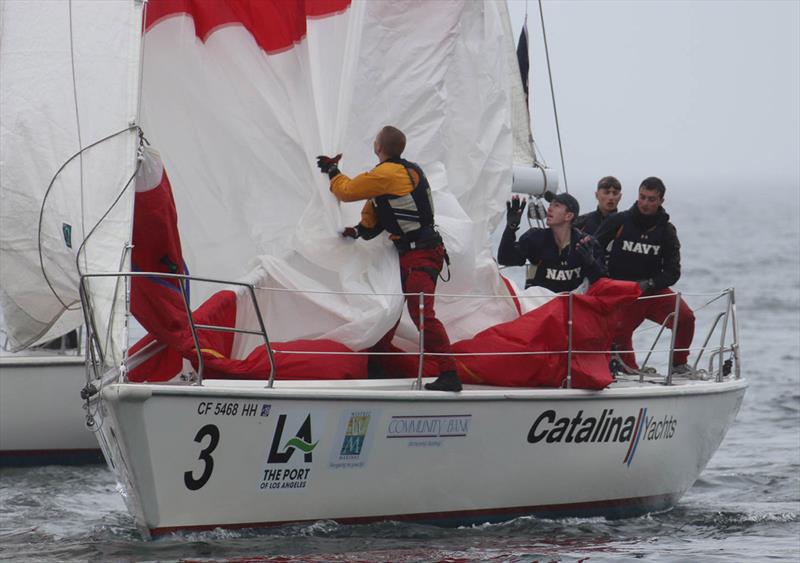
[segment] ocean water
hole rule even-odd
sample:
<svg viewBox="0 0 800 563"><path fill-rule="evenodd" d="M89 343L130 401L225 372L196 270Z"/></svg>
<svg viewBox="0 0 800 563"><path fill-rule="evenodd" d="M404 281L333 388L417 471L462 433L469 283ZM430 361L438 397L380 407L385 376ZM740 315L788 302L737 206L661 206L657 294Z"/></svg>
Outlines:
<svg viewBox="0 0 800 563"><path fill-rule="evenodd" d="M667 205L682 241L683 276L677 287L689 294L735 286L741 335L743 375L751 382L738 418L698 481L673 510L636 518L609 521L601 518L554 520L519 518L508 523L451 529L396 522L344 526L328 521L265 530L223 531L171 535L155 540L142 540L123 504L110 471L102 466L17 468L0 468L0 561L588 561L800 561L800 218L797 187L788 186L769 191L769 198L713 191L692 197L668 194ZM699 308L705 298L692 298L692 305ZM627 207L633 196L626 193L622 206ZM584 207L590 204L590 196L580 198Z"/></svg>

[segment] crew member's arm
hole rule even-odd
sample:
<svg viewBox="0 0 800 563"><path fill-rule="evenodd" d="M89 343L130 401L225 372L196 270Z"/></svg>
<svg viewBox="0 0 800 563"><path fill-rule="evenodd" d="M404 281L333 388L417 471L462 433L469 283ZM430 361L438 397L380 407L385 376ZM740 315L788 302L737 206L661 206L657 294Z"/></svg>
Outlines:
<svg viewBox="0 0 800 563"><path fill-rule="evenodd" d="M597 230L594 234L594 237L599 245L601 250L604 251L608 246L612 239L614 239L618 230L624 221L625 215L624 211L610 215L602 222Z"/></svg>
<svg viewBox="0 0 800 563"><path fill-rule="evenodd" d="M360 222L355 228L359 237L368 240L374 238L384 230L378 221L374 205L371 201L367 201L362 209Z"/></svg>
<svg viewBox="0 0 800 563"><path fill-rule="evenodd" d="M588 279L591 284L601 277L607 277L607 271L602 258L603 253L601 247L595 239L585 233L578 231L577 243L575 247L582 261L582 272Z"/></svg>
<svg viewBox="0 0 800 563"><path fill-rule="evenodd" d="M396 195L401 196L409 193L414 189L407 172L402 165L394 163L383 163L372 170L361 174L351 179L344 174L340 173L330 179L330 190L340 201L347 202L369 199L383 195Z"/></svg>
<svg viewBox="0 0 800 563"><path fill-rule="evenodd" d="M540 251L546 230L537 228L531 228L520 237L518 241L516 240L516 233L513 229L506 228L503 234L498 252L498 263L507 266L519 266L524 265L527 260L534 264L539 262L540 257Z"/></svg>
<svg viewBox="0 0 800 563"><path fill-rule="evenodd" d="M664 240L662 246L662 270L652 278L651 289L658 290L672 286L679 280L681 274L680 257L680 244L675 227L669 222L666 227Z"/></svg>
<svg viewBox="0 0 800 563"><path fill-rule="evenodd" d="M516 240L516 231L508 227L504 230L498 250L498 255L497 259L499 264L505 266L520 266L525 264L526 258L520 251L519 246Z"/></svg>

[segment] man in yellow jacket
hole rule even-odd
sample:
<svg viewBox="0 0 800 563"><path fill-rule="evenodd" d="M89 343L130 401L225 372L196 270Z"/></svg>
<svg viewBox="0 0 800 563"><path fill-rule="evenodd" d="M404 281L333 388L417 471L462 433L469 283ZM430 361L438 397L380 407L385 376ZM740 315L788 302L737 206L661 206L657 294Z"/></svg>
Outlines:
<svg viewBox="0 0 800 563"><path fill-rule="evenodd" d="M342 202L366 200L359 224L345 229L342 233L344 237L371 239L386 230L400 254L400 270L403 292L407 294L408 311L415 325L419 328L419 293L424 292L424 351L428 353L445 354L435 356L439 369L439 377L433 382L425 385L426 389L444 391L460 391L462 387L451 352L450 342L444 327L434 314L434 295L438 276L443 266L446 254L441 237L435 229L432 196L430 186L421 168L416 164L401 158L406 142L405 135L396 127L386 126L379 131L372 145L380 163L370 171L351 178L341 173L337 166L340 156L334 157L320 156L317 163L321 171L329 175L331 192ZM370 350L378 352L391 350L390 344L398 323Z"/></svg>

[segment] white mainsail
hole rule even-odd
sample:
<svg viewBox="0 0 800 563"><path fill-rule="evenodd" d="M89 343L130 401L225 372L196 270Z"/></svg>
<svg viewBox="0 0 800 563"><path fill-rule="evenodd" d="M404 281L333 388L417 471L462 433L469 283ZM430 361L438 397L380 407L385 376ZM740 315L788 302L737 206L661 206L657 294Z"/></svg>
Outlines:
<svg viewBox="0 0 800 563"><path fill-rule="evenodd" d="M127 270L126 249L130 239L132 188L117 200L136 167L137 132L130 128L137 119L142 3L129 1L98 2L90 0L73 0L69 2L6 0L0 3L0 302L7 326L9 348L18 350L65 333L83 323L78 286L79 272L102 272ZM107 347L107 361L117 363L124 344L124 290L116 291L117 279L91 281L89 298L97 311L97 329ZM71 159L50 185L59 168L82 149L114 133L120 133Z"/></svg>

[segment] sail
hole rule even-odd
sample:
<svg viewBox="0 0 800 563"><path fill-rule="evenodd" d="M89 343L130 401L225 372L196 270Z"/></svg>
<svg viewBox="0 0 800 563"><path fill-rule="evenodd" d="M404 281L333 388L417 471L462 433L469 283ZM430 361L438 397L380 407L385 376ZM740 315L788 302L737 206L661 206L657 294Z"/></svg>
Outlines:
<svg viewBox="0 0 800 563"><path fill-rule="evenodd" d="M83 323L78 286L80 273L126 270L126 250L131 234L132 191L124 188L136 169L137 132L131 128L137 117L142 6L140 2L77 0L66 2L9 0L0 3L0 297L10 348L19 350L67 332ZM88 298L96 310L97 330L107 348L109 364L118 362L124 343L124 290L115 279L91 280ZM113 135L110 139L88 149L93 143Z"/></svg>
<svg viewBox="0 0 800 563"><path fill-rule="evenodd" d="M451 280L438 286L437 313L455 342L518 315L510 299L466 299L458 295L509 296L494 260L488 235L500 221L510 189L515 143L511 122L525 104L505 3L458 0L435 2L369 2L338 0L244 3L150 0L147 11L143 70L142 121L146 136L161 153L173 189L184 258L190 272L205 277L248 280L259 286L258 299L272 340L328 339L358 350L374 344L394 323L403 310L396 249L383 237L370 241L341 239L340 230L359 221L360 204L339 204L329 192L328 180L315 168L315 155L344 153L340 168L352 176L376 165L371 143L381 126L392 123L408 135L405 157L422 165L432 185L438 226L451 258ZM233 355L243 358L262 342L258 336L236 335ZM253 308L245 297L237 302L236 325L255 328ZM193 283L190 295L196 307L222 287ZM395 341L408 348L416 345L418 336L406 317Z"/></svg>

